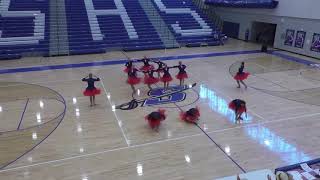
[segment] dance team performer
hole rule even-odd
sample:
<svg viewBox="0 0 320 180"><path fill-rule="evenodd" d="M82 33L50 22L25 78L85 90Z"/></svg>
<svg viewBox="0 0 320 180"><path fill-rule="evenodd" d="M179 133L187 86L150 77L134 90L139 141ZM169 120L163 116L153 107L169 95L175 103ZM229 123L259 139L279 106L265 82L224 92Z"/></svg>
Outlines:
<svg viewBox="0 0 320 180"><path fill-rule="evenodd" d="M130 84L130 85L132 89L134 94L136 91L135 86L133 85L139 84L141 80L137 75L137 71L138 71L133 64L132 67L128 72L128 76L127 83Z"/></svg>
<svg viewBox="0 0 320 180"><path fill-rule="evenodd" d="M152 112L145 117L145 118L148 122L149 126L154 130L158 130L161 123L161 121L162 121L166 119L165 110L161 109L160 109L157 111Z"/></svg>
<svg viewBox="0 0 320 180"><path fill-rule="evenodd" d="M179 61L179 65L177 66L173 66L179 69L179 71L177 75L176 74L176 78L180 81L180 86L183 86L184 84L184 79L187 79L188 77L186 70L185 72L186 67L187 66L181 63L183 62Z"/></svg>
<svg viewBox="0 0 320 180"><path fill-rule="evenodd" d="M148 87L151 91L152 89L151 85L153 84L157 84L155 83L159 82L159 78L154 77L154 75L153 75L155 71L156 70L152 70L148 71L143 73L145 73L144 82Z"/></svg>
<svg viewBox="0 0 320 180"><path fill-rule="evenodd" d="M247 113L246 102L243 100L239 99L235 99L229 103L229 108L232 109L235 113L235 119L237 124L238 120L240 124L240 120L243 120L243 118L241 117L244 112L245 112L245 113L247 117Z"/></svg>
<svg viewBox="0 0 320 180"><path fill-rule="evenodd" d="M186 122L192 123L196 123L199 119L200 115L200 112L198 107L194 107L196 108L192 108L185 112L181 112L180 115L180 119Z"/></svg>
<svg viewBox="0 0 320 180"><path fill-rule="evenodd" d="M101 90L95 87L95 85L94 85L96 81L100 81L100 79L99 78L95 76L95 78L94 78L92 73L90 73L87 77L83 78L82 81L87 82L87 87L85 91L83 92L84 96L89 96L90 98L90 106L92 106L96 105L95 102L95 96L101 93Z"/></svg>
<svg viewBox="0 0 320 180"><path fill-rule="evenodd" d="M129 57L128 62L126 62L125 67L126 67L123 71L126 73L128 73L131 68L132 68L133 62Z"/></svg>
<svg viewBox="0 0 320 180"><path fill-rule="evenodd" d="M166 64L165 67L163 69L163 73L164 73L162 77L161 76L161 80L164 84L164 91L168 90L169 86L169 82L173 80L169 71L169 69L172 67L168 67Z"/></svg>
<svg viewBox="0 0 320 180"><path fill-rule="evenodd" d="M164 72L163 71L163 69L166 65L166 64L160 61L155 61L155 62L158 66L158 68L156 70L158 74L158 78L160 79L161 77L160 73Z"/></svg>
<svg viewBox="0 0 320 180"><path fill-rule="evenodd" d="M237 82L238 86L237 88L238 88L242 87L240 85L240 83L244 85L246 89L247 87L247 85L242 81L246 79L247 79L250 74L251 73L244 72L244 62L242 62L240 68L239 68L237 73L234 77L234 78Z"/></svg>
<svg viewBox="0 0 320 180"><path fill-rule="evenodd" d="M144 65L139 69L142 71L149 71L154 69L154 66L149 63L150 62L150 58L149 60L145 55L143 59L138 61L139 62L143 62Z"/></svg>

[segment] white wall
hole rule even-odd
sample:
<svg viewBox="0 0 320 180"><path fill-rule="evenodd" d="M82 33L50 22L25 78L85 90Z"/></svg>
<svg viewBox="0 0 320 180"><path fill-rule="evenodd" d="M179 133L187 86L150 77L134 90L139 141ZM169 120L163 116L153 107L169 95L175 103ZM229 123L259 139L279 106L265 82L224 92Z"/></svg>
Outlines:
<svg viewBox="0 0 320 180"><path fill-rule="evenodd" d="M260 14L277 16L294 17L299 18L316 19L320 19L320 0L278 0L279 2L278 7L274 9L248 9L232 8L228 8L228 11L237 12L248 12L254 14ZM220 10L226 9L224 8L216 8Z"/></svg>
<svg viewBox="0 0 320 180"><path fill-rule="evenodd" d="M285 50L313 57L320 58L320 53L316 52L310 51L311 41L312 41L313 33L320 33L320 15L320 11L317 12L319 15L316 20L311 18L306 19L302 18L296 18L296 16L301 16L299 15L303 13L307 14L308 10L301 12L300 11L295 14L292 9L285 12L279 12L279 10L267 10L253 9L251 10L245 9L216 8L216 12L223 20L240 24L239 39L245 39L245 33L246 29L249 29L251 33L252 22L256 21L277 24L276 34L275 36L274 47ZM306 37L304 47L303 49L292 46L288 46L284 45L284 40L285 34L287 29L290 29L306 31ZM288 16L279 16L279 14L285 14ZM301 0L301 2L306 1L314 1L312 0ZM317 0L319 5L317 8L320 7L320 0ZM280 0L280 2L287 1L291 1L289 0ZM289 18L289 13L293 14ZM290 0L293 1L298 1L296 0Z"/></svg>

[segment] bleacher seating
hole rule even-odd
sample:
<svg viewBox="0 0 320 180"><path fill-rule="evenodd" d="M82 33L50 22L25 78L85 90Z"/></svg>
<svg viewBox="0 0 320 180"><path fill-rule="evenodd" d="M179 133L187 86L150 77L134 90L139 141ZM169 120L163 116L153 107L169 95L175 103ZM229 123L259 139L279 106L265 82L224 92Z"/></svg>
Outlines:
<svg viewBox="0 0 320 180"><path fill-rule="evenodd" d="M23 56L44 55L42 56L65 54L77 54L100 53L113 50L136 50L159 49L165 48L164 44L154 26L157 22L150 22L148 17L141 5L139 0L65 0L65 5L57 0L0 0L0 59L15 59ZM178 0L174 1L166 0L151 0L156 4L163 3L157 9L180 45L186 45L197 46L203 43L210 45L217 45L221 42L218 39L220 33L215 31L214 24L209 21L205 15L200 12L190 0ZM65 10L59 11L60 6L64 6ZM155 21L159 21L159 19L150 18Z"/></svg>
<svg viewBox="0 0 320 180"><path fill-rule="evenodd" d="M220 43L219 39L215 37L220 37L219 32L215 30L215 25L203 14L200 11L193 3L191 0L174 0L176 1L168 0L153 0L155 6L158 10L160 14L167 24L169 28L175 36L178 42L181 44L192 46L198 46L201 44L205 43L209 45L219 45Z"/></svg>
<svg viewBox="0 0 320 180"><path fill-rule="evenodd" d="M120 48L125 50L156 49L165 48L157 33L139 4L138 0L122 1L117 5L113 1L97 0L80 0L76 1L70 0L66 0L66 6L68 27L70 54L79 54L94 53L116 48ZM111 12L117 8L121 11L121 15ZM96 15L101 12L104 14L110 13L111 15ZM89 12L87 14L86 6ZM93 2L93 6L89 3Z"/></svg>
<svg viewBox="0 0 320 180"><path fill-rule="evenodd" d="M265 8L272 9L277 7L278 3L278 1L272 0L205 0L205 3L208 5L212 5L222 7L242 8Z"/></svg>
<svg viewBox="0 0 320 180"><path fill-rule="evenodd" d="M48 1L26 0L0 0L0 10L1 14L0 19L0 59L15 59L20 57L24 54L35 54L47 55L49 50L49 43L48 8L49 6Z"/></svg>

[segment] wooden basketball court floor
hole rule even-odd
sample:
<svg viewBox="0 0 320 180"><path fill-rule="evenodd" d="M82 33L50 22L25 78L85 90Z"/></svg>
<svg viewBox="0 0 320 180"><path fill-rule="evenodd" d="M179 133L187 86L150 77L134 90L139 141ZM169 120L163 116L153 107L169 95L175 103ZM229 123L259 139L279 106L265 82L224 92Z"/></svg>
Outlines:
<svg viewBox="0 0 320 180"><path fill-rule="evenodd" d="M225 46L217 47L189 48L155 51L131 52L125 54L132 58L140 58L144 55L152 57L168 57L166 63L174 66L181 59L186 66L189 77L186 84L198 83L193 89L185 91L186 97L184 101L160 105L166 109L167 118L162 124L158 132L150 130L144 119L145 115L157 109L159 106L145 106L126 111L118 109L114 110L112 106L128 102L132 99L131 89L125 82L126 76L122 71L124 66L116 61L125 58L124 53L116 52L106 54L48 58L29 58L11 61L1 61L0 80L0 169L0 179L7 180L21 179L44 180L112 180L131 179L178 180L213 179L249 171L267 168L271 169L320 157L319 127L320 105L320 79L318 70L295 60L300 59L317 62L313 59L278 51L274 54L258 53L259 46L231 39ZM87 85L80 80L90 72L101 78L101 82L96 84L103 92L97 98L97 106L90 108L88 98L83 96L82 92ZM240 124L234 124L233 115L227 107L228 102L235 98L245 99L248 105L248 118ZM231 75L237 68L240 61L245 61L247 70L252 74L247 81L248 89L238 89ZM180 109L185 110L196 106L200 108L201 116L198 126L185 123L179 120ZM139 94L133 95L138 99L147 98L148 88L139 84ZM71 69L67 64L77 64L91 62ZM102 60L110 63L99 64ZM177 84L176 79L172 85ZM171 71L174 76L176 71Z"/></svg>

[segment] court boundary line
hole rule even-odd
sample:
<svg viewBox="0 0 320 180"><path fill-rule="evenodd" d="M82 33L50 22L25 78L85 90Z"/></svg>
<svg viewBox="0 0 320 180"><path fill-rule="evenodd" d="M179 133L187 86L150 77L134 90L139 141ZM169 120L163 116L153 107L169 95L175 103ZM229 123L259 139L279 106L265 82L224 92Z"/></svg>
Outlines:
<svg viewBox="0 0 320 180"><path fill-rule="evenodd" d="M28 165L26 165L4 169L0 170L0 173L26 168L38 166L43 165L51 164L56 162L60 162L70 160L92 156L106 153L111 152L128 149L142 147L155 144L163 143L172 141L181 140L187 138L199 136L204 136L204 134L203 133L199 133L197 134L196 134L184 136L168 139L150 142L148 143L139 144L130 146L111 149L108 149L108 150L91 153L73 156L71 157L63 158L54 160L46 161ZM280 118L280 119L261 122L234 127L216 130L211 131L207 132L208 134L217 133L218 133L231 130L244 128L254 126L258 126L262 124L270 124L285 121L302 118L307 117L311 117L315 116L320 115L320 113L315 113L311 114L307 114L299 116L295 116L287 118Z"/></svg>
<svg viewBox="0 0 320 180"><path fill-rule="evenodd" d="M18 125L17 130L19 130L24 117L25 112L27 108L29 102L29 98L28 98L25 104L24 109L23 111Z"/></svg>
<svg viewBox="0 0 320 180"><path fill-rule="evenodd" d="M118 117L115 110L112 109L112 105L113 106L111 101L109 97L108 99L108 94L103 82L103 80L104 79L100 78L101 80L100 82L101 84L107 99L106 101L110 103L109 104L111 107L111 109L113 113L115 118L116 118L117 122L118 125L121 131L126 143L128 147L130 147L130 143L122 127L122 123L119 122L121 122Z"/></svg>

